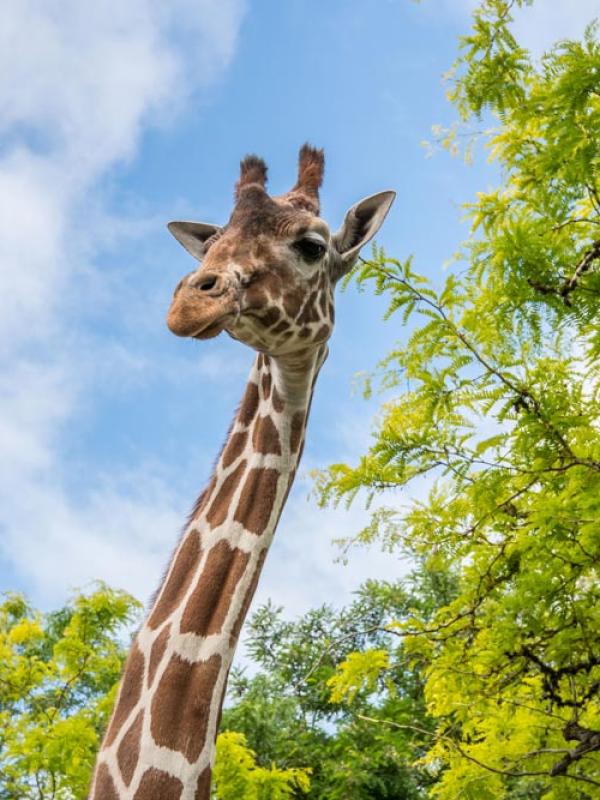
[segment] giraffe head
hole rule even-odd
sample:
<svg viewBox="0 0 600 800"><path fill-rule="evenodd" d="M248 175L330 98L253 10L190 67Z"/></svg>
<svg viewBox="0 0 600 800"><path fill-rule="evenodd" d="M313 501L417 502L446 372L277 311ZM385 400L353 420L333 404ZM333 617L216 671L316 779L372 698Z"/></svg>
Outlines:
<svg viewBox="0 0 600 800"><path fill-rule="evenodd" d="M324 169L324 152L305 144L300 151L297 183L288 193L273 198L266 191L267 166L257 156L248 156L241 163L240 177L235 188L235 205L229 221L224 227L198 222L171 222L168 227L177 240L200 262L196 269L181 280L176 289L168 315L168 327L177 335L203 339L211 338L224 331L259 351L275 355L299 353L321 346L331 335L334 319L334 289L337 282L354 264L361 248L379 229L395 197L392 191L380 192L357 203L347 213L340 229L332 234L327 224L319 215L319 193Z"/></svg>

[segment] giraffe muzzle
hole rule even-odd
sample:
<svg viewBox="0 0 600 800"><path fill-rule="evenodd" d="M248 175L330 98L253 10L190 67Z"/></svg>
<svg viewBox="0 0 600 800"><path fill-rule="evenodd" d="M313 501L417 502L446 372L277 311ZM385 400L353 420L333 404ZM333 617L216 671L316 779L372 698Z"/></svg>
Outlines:
<svg viewBox="0 0 600 800"><path fill-rule="evenodd" d="M176 291L167 316L167 326L177 336L204 339L212 338L222 331L226 321L236 310L237 305L235 292L226 277L217 273L205 273L199 272L183 280Z"/></svg>

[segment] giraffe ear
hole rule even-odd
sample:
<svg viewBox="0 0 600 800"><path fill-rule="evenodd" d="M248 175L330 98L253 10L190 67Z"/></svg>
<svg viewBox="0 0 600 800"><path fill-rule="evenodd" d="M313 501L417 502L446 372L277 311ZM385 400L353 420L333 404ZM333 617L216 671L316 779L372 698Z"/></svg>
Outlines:
<svg viewBox="0 0 600 800"><path fill-rule="evenodd" d="M175 221L168 223L167 227L172 234L192 256L199 260L203 257L206 243L210 238L222 230L220 227L208 223L181 221Z"/></svg>
<svg viewBox="0 0 600 800"><path fill-rule="evenodd" d="M350 208L341 227L332 237L332 244L342 259L337 265L336 280L349 271L358 256L360 250L377 232L381 226L396 196L394 191L388 190L370 196L360 201Z"/></svg>

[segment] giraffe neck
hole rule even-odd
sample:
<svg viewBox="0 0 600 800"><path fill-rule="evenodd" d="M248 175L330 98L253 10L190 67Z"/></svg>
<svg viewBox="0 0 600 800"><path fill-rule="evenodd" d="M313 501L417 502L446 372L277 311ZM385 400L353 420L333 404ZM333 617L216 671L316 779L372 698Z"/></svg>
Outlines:
<svg viewBox="0 0 600 800"><path fill-rule="evenodd" d="M91 799L100 800L208 800L215 741L229 671L241 629L300 458L313 387L326 353L324 348L304 358L257 356L239 409L209 485L198 500L149 615L139 631L126 664L115 709L98 757Z"/></svg>

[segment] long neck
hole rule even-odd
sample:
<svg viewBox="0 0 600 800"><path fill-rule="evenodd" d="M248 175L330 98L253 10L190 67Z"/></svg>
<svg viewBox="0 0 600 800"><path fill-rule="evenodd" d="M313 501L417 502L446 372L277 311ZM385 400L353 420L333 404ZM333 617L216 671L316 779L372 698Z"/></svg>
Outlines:
<svg viewBox="0 0 600 800"><path fill-rule="evenodd" d="M259 354L251 372L246 391L209 485L197 502L153 606L137 636L127 661L113 716L99 754L91 796L93 800L208 800L216 735L229 672L238 638L278 521L293 480L301 453L313 386L327 352L321 350L309 357L278 359Z"/></svg>

